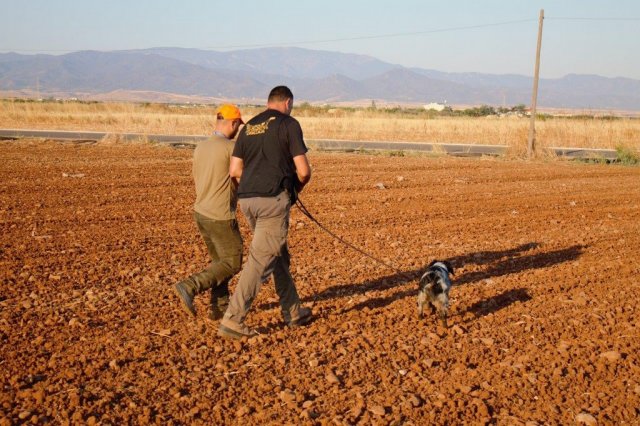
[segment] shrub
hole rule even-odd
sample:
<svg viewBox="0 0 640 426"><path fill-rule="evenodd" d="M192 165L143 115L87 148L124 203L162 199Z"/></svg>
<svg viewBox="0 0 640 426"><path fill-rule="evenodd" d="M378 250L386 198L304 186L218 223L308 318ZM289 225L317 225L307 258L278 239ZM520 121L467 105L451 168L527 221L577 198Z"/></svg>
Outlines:
<svg viewBox="0 0 640 426"><path fill-rule="evenodd" d="M623 145L618 145L616 148L617 157L617 161L622 164L629 165L636 165L640 163L640 156L638 152L631 148Z"/></svg>

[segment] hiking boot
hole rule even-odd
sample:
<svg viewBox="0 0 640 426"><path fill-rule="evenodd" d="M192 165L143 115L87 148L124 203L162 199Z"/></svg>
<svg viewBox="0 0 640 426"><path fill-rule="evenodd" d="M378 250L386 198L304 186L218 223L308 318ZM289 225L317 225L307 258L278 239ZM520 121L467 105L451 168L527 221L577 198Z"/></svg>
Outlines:
<svg viewBox="0 0 640 426"><path fill-rule="evenodd" d="M195 290L194 286L190 283L186 281L182 281L172 286L172 288L175 293L179 298L182 306L186 313L192 317L195 317L196 313L195 307L193 303L195 294Z"/></svg>
<svg viewBox="0 0 640 426"><path fill-rule="evenodd" d="M258 335L258 332L248 327L244 324L239 324L228 321L223 321L219 326L218 331L218 335L222 337L239 340L244 337L250 338Z"/></svg>
<svg viewBox="0 0 640 426"><path fill-rule="evenodd" d="M212 295L210 308L208 316L208 319L214 321L222 319L226 311L229 304L229 296L222 296L217 298Z"/></svg>
<svg viewBox="0 0 640 426"><path fill-rule="evenodd" d="M313 317L311 309L306 307L301 307L298 311L298 316L295 318L290 320L287 324L289 327L293 328L305 325L309 323Z"/></svg>
<svg viewBox="0 0 640 426"><path fill-rule="evenodd" d="M212 321L216 321L221 319L224 315L225 311L220 309L217 305L211 305L210 308L208 315L208 319Z"/></svg>

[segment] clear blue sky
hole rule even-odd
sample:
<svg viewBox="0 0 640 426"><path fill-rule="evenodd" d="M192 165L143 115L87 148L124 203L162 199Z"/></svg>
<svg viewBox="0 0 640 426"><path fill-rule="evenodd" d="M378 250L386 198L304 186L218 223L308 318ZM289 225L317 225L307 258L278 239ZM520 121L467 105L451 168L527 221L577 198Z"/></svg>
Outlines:
<svg viewBox="0 0 640 426"><path fill-rule="evenodd" d="M219 50L230 50L263 46L292 46L369 55L396 64L453 72L468 71L533 75L538 11L544 7L545 13L542 53L541 76L551 78L571 73L640 78L640 0L436 0L395 0L382 2L375 0L327 0L319 1L287 0L224 2L212 0L109 0L0 0L3 20L0 29L0 52L61 54L79 50L112 50L170 46ZM451 29L526 20L530 21L477 28ZM589 18L570 21L556 18ZM610 21L602 18L625 18Z"/></svg>

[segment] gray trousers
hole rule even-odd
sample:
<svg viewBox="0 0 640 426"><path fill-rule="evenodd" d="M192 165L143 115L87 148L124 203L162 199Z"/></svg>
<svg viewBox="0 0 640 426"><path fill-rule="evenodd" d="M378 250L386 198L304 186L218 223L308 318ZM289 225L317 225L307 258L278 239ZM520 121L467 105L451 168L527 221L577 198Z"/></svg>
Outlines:
<svg viewBox="0 0 640 426"><path fill-rule="evenodd" d="M229 321L239 324L243 323L248 312L263 283L273 274L276 292L278 296L284 321L288 323L293 318L297 318L300 307L299 297L289 270L290 262L287 240L291 204L288 193L284 192L275 197L266 197L244 198L240 200L240 206L253 232L253 236L247 260L242 270L238 284L230 300L229 306L224 316L223 323Z"/></svg>
<svg viewBox="0 0 640 426"><path fill-rule="evenodd" d="M194 218L200 233L206 244L211 261L207 268L191 276L185 280L192 284L196 294L211 288L211 295L212 303L216 303L217 299L225 299L229 297L228 282L240 269L242 262L242 239L236 219L228 220L213 220L194 211Z"/></svg>

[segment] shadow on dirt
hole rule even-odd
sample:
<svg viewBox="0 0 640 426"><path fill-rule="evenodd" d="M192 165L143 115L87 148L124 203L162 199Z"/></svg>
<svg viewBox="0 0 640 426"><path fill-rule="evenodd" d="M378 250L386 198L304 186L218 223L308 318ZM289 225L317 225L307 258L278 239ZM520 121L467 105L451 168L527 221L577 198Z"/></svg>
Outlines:
<svg viewBox="0 0 640 426"><path fill-rule="evenodd" d="M577 259L582 253L587 246L576 245L567 248L548 252L521 256L517 257L512 256L497 263L492 265L487 270L470 272L458 277L454 277L453 282L454 286L472 283L486 279L497 277L529 270L543 268ZM468 263L477 263L470 260ZM474 258L478 255L473 255Z"/></svg>
<svg viewBox="0 0 640 426"><path fill-rule="evenodd" d="M522 245L509 250L481 252L449 258L455 268L467 264L490 264L485 270L475 271L452 277L454 286L473 283L483 280L521 272L527 270L543 268L577 259L587 246L577 245L563 249L542 253L522 255L522 253L536 248L540 245L534 242ZM370 291L377 291L384 290L408 284L406 276L413 277L413 284L419 278L424 269L417 269L382 277L371 281L366 281L359 284L336 285L330 287L315 295L303 298L302 302L319 301L365 295ZM389 296L370 298L347 309L350 310L359 310L365 308L374 309L386 306L394 301L415 295L417 291L417 284L408 289ZM274 304L264 304L259 308L268 309L276 305Z"/></svg>
<svg viewBox="0 0 640 426"><path fill-rule="evenodd" d="M383 297L379 297L368 299L353 306L344 310L346 312L353 310L371 309L375 309L384 307L394 302L394 301L403 299L410 296L415 296L417 292L417 287L395 293L392 295Z"/></svg>
<svg viewBox="0 0 640 426"><path fill-rule="evenodd" d="M424 268L384 276L371 281L366 281L359 284L354 284L336 285L329 287L317 294L308 296L301 299L302 302L319 301L349 297L365 294L369 291L376 290L384 290L406 284L408 281L407 277L411 277L413 281L418 280ZM279 304L271 302L260 305L258 309L269 309L277 307Z"/></svg>
<svg viewBox="0 0 640 426"><path fill-rule="evenodd" d="M385 276L370 281L366 281L359 284L336 285L327 288L318 294L313 296L309 296L303 299L303 301L320 301L337 298L349 297L362 295L374 290L377 291L384 290L407 284L409 282L413 282L419 279L423 271L423 268ZM407 280L409 276L413 279L411 281Z"/></svg>
<svg viewBox="0 0 640 426"><path fill-rule="evenodd" d="M475 303L467 308L465 312L472 312L476 317L480 317L494 313L516 302L525 302L531 300L532 298L525 288L518 288L505 291L499 294Z"/></svg>
<svg viewBox="0 0 640 426"><path fill-rule="evenodd" d="M512 258L530 250L538 248L540 244L536 242L530 242L508 250L488 251L483 251L454 257L446 259L455 267L461 267L467 264L476 264L478 265L492 263L507 257Z"/></svg>

